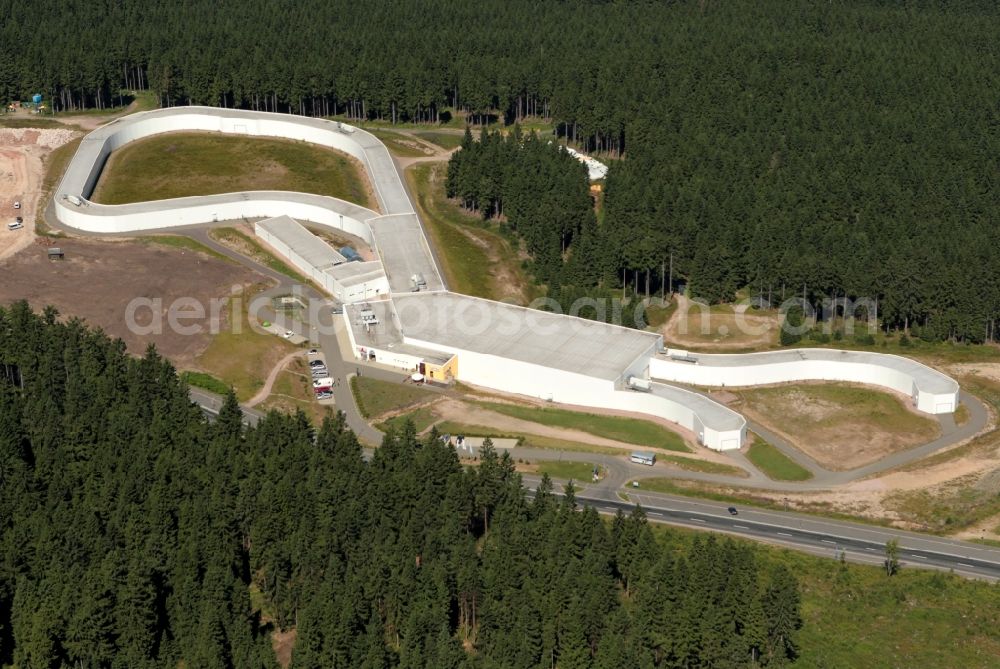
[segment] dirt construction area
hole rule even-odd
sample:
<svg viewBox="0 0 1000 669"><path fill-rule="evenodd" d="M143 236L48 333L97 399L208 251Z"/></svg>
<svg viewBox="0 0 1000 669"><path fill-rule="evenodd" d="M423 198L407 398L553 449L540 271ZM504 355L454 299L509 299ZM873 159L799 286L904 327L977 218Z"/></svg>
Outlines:
<svg viewBox="0 0 1000 669"><path fill-rule="evenodd" d="M0 128L0 261L31 245L34 238L34 225L44 173L44 158L54 149L75 139L80 133L71 129ZM25 226L19 230L8 230L8 224L13 221L15 216L22 216ZM14 201L20 202L20 209L14 210Z"/></svg>
<svg viewBox="0 0 1000 669"><path fill-rule="evenodd" d="M23 298L36 310L52 304L64 317L79 317L91 325L103 328L108 334L123 339L131 353L141 354L149 343L155 344L160 353L180 367L188 366L209 345L212 322L212 299L230 295L234 286L240 287L261 281L261 276L239 265L187 249L181 249L144 241L85 240L66 238L41 238L13 257L0 261L0 303L6 305ZM168 310L173 306L184 317L176 322L197 332L186 334L169 325ZM148 306L134 307L134 322L139 328L130 328L127 319L128 305L135 298L153 300ZM205 313L200 317L190 316L192 307L176 302L179 297L203 305ZM48 260L48 247L56 244L65 254L64 260ZM229 320L228 308L221 303L216 310L221 320L217 327L225 327ZM162 327L153 329L154 311L162 322Z"/></svg>
<svg viewBox="0 0 1000 669"><path fill-rule="evenodd" d="M923 444L939 436L940 428L936 420L913 411L904 400L894 394L852 384L803 383L734 391L739 401L728 403L736 410L782 436L812 457L823 466L832 470L848 470L875 462L893 453Z"/></svg>
<svg viewBox="0 0 1000 669"><path fill-rule="evenodd" d="M719 352L767 348L776 345L782 317L774 311L759 311L751 309L748 304L710 306L694 301L683 295L676 295L677 308L662 328L662 333L668 345Z"/></svg>

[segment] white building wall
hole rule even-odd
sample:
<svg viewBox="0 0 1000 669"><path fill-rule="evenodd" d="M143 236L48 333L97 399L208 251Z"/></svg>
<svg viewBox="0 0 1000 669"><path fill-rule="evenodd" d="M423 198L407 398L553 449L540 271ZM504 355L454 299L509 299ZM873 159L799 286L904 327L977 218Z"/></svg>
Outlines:
<svg viewBox="0 0 1000 669"><path fill-rule="evenodd" d="M331 292L337 300L343 303L351 303L377 298L389 294L389 286L388 281L384 275L352 285L343 286L328 274L324 274L331 286Z"/></svg>
<svg viewBox="0 0 1000 669"><path fill-rule="evenodd" d="M262 190L235 197L231 194L122 205L102 205L94 203L76 206L58 196L55 200L58 218L67 225L92 232L128 232L246 218L269 218L284 214L351 233L373 244L370 228L362 221L379 214L336 198ZM79 155L93 152L93 157L79 193L67 192L62 182L57 192L66 192L88 198L96 185L105 162L112 152L135 140L171 131L202 131L255 136L271 136L303 141L343 151L361 162L378 191L378 181L373 173L366 147L360 143L370 137L362 131L342 133L332 124L317 127L297 117L274 114L234 117L202 113L185 113L176 108L127 117L109 126L110 131L96 150L93 134L85 139L73 161L76 166Z"/></svg>
<svg viewBox="0 0 1000 669"><path fill-rule="evenodd" d="M59 220L72 227L91 232L131 232L220 221L254 218L270 218L287 215L295 219L343 231L359 237L370 245L375 244L370 229L366 223L350 216L358 210L357 206L333 197L276 191L251 191L235 195L228 194L171 199L132 205L103 205L90 202L79 207L58 198L55 203Z"/></svg>
<svg viewBox="0 0 1000 669"><path fill-rule="evenodd" d="M662 341L662 336L657 341L650 345L650 348L636 359L632 364L627 367L620 378L618 383L622 386L627 385L628 377L633 377L646 379L650 378L650 366L656 352L660 348Z"/></svg>
<svg viewBox="0 0 1000 669"><path fill-rule="evenodd" d="M538 398L559 403L640 413L667 419L696 434L700 442L712 449L719 450L739 448L745 439L745 420L742 428L720 430L704 427L702 419L692 407L708 400L677 389L671 390L690 396L690 405L654 394L616 389L613 381L594 378L586 375L439 345L432 342L405 337L405 343L424 348L458 355L457 380L500 391Z"/></svg>
<svg viewBox="0 0 1000 669"><path fill-rule="evenodd" d="M891 389L909 396L917 410L932 414L954 412L958 402L958 387L955 383L955 390L939 393L924 391L919 388L915 377L902 370L879 363L881 354L871 354L868 361L808 359L808 349L803 349L803 359L791 361L760 362L760 357L751 363L750 358L769 354L747 354L748 364L719 366L710 364L711 355L699 354L695 357L705 362L697 363L673 361L663 357L654 357L650 363L650 376L656 379L701 386L727 386L734 387L763 385L808 380L857 382Z"/></svg>
<svg viewBox="0 0 1000 669"><path fill-rule="evenodd" d="M694 407L707 400L690 392L672 388L671 394L683 393L688 396L688 402L677 401L649 392L618 390L605 399L605 408L642 413L667 419L692 432L700 443L713 450L722 451L739 449L746 439L747 430L745 420L741 427L719 428L707 425ZM461 358L458 367L461 369Z"/></svg>

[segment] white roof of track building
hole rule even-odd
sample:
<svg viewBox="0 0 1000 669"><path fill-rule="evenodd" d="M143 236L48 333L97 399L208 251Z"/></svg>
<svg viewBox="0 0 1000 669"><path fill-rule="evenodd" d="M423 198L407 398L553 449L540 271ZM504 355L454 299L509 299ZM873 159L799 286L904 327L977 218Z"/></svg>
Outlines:
<svg viewBox="0 0 1000 669"><path fill-rule="evenodd" d="M319 268L331 267L346 262L345 258L325 242L289 216L280 216L260 221L257 225L287 245L293 251L314 267Z"/></svg>
<svg viewBox="0 0 1000 669"><path fill-rule="evenodd" d="M325 269L324 273L331 276L339 283L344 286L350 286L377 278L384 275L381 262L376 261L370 261L366 262L347 262Z"/></svg>
<svg viewBox="0 0 1000 669"><path fill-rule="evenodd" d="M416 274L421 275L425 282L424 291L440 291L444 286L419 221L415 214L406 214L380 217L369 221L376 248L385 266L392 293L408 293L412 288L411 277Z"/></svg>
<svg viewBox="0 0 1000 669"><path fill-rule="evenodd" d="M662 339L659 335L555 313L547 312L446 292L400 294L393 297L404 337L438 346L482 353L609 380L617 380L627 368L644 355L650 354Z"/></svg>
<svg viewBox="0 0 1000 669"><path fill-rule="evenodd" d="M355 340L358 346L383 350L421 358L426 362L441 365L447 363L453 355L406 344L398 326L398 321L394 312L392 300L376 300L375 301L354 303L345 305L345 314ZM363 312L370 312L378 322L366 326L360 317Z"/></svg>
<svg viewBox="0 0 1000 669"><path fill-rule="evenodd" d="M746 424L745 418L727 407L709 398L694 392L666 384L654 382L650 384L650 393L670 400L680 405L690 408L706 427L720 431L741 430Z"/></svg>

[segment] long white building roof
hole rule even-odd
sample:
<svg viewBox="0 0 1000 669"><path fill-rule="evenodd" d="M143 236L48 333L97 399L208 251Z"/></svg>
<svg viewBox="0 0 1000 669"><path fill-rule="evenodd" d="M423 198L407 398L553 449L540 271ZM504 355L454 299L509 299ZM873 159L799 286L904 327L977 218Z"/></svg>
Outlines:
<svg viewBox="0 0 1000 669"><path fill-rule="evenodd" d="M629 366L645 355L650 355L662 340L660 335L594 321L447 292L402 294L393 296L404 337L454 349L471 351L610 380L617 380Z"/></svg>
<svg viewBox="0 0 1000 669"><path fill-rule="evenodd" d="M257 225L275 238L282 242L312 266L318 269L323 269L347 262L345 258L328 244L292 218L286 215L260 221Z"/></svg>

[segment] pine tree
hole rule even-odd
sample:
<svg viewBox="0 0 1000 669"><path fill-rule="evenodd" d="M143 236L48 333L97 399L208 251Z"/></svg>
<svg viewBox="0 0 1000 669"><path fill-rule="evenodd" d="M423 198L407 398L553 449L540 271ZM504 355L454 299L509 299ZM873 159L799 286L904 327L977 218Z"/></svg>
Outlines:
<svg viewBox="0 0 1000 669"><path fill-rule="evenodd" d="M763 607L767 620L768 654L771 661L776 662L795 659L798 655L798 649L794 633L803 625L799 607L799 594L797 581L792 573L783 565L779 564L772 570L771 577L763 598Z"/></svg>

